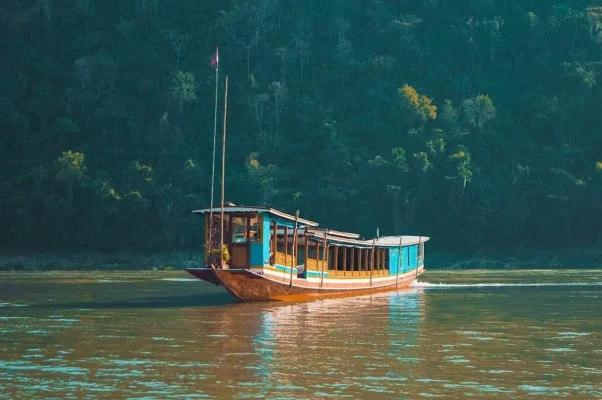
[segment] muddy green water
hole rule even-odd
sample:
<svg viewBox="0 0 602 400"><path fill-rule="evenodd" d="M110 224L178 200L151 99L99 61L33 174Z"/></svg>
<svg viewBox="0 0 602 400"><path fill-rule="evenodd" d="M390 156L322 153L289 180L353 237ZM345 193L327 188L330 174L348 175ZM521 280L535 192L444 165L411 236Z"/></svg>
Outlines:
<svg viewBox="0 0 602 400"><path fill-rule="evenodd" d="M469 396L488 398L554 398L587 399L602 398L602 270L594 271L498 271L426 272L412 289L369 296L298 303L235 303L222 289L190 278L183 272L0 273L0 399L69 398L281 398L463 398Z"/></svg>

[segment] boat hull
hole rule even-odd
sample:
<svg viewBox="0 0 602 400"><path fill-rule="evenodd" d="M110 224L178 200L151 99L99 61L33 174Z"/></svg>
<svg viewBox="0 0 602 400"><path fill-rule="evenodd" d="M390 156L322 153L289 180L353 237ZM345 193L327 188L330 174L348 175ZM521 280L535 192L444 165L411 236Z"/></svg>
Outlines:
<svg viewBox="0 0 602 400"><path fill-rule="evenodd" d="M417 269L403 274L385 276L365 277L357 279L342 279L330 278L309 280L292 277L288 274L283 273L271 275L257 272L247 269L229 269L193 268L185 269L188 273L202 280L222 286L235 297L242 301L294 301L323 298L353 296L392 290L407 287L424 271L423 266Z"/></svg>

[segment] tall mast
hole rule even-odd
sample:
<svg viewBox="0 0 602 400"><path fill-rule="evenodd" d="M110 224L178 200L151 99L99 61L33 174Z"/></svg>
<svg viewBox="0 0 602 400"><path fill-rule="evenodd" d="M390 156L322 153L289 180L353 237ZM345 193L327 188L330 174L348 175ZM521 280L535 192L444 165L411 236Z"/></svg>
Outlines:
<svg viewBox="0 0 602 400"><path fill-rule="evenodd" d="M213 230L213 216L214 194L215 161L216 151L216 139L217 117L218 86L219 64L218 53L218 49L216 46L216 53L215 57L216 63L215 88L215 102L214 121L213 144L212 172L211 185L210 211L209 232L208 239L209 237L208 247L207 245L205 251L209 250L209 255L211 258L213 247L213 240L212 236Z"/></svg>
<svg viewBox="0 0 602 400"><path fill-rule="evenodd" d="M226 135L226 128L227 106L228 84L228 76L226 76L225 83L224 113L223 129L222 152L222 166L221 189L221 216L220 220L221 224L220 235L220 265L223 270L224 264L223 256L224 236L224 195L225 173L225 157Z"/></svg>

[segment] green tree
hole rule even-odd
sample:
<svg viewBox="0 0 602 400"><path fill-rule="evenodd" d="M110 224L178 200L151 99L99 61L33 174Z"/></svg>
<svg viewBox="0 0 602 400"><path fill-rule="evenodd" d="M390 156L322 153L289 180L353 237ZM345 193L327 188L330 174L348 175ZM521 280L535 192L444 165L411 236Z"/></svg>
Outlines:
<svg viewBox="0 0 602 400"><path fill-rule="evenodd" d="M179 70L174 72L172 76L169 91L170 96L177 102L180 113L182 113L184 104L194 102L197 100L196 92L197 86L195 82L195 77L191 72L186 73Z"/></svg>

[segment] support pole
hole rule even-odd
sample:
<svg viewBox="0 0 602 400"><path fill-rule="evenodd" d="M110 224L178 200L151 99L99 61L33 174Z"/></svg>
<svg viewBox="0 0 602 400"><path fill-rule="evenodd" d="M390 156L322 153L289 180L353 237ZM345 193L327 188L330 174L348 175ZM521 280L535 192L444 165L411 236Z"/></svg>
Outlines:
<svg viewBox="0 0 602 400"><path fill-rule="evenodd" d="M419 239L417 255L417 259L416 272L415 279L417 279L418 275L419 264L418 261L419 261L418 258L418 252L420 247L421 241L421 237L420 235Z"/></svg>
<svg viewBox="0 0 602 400"><path fill-rule="evenodd" d="M327 264L328 262L328 248L327 241L328 229L325 230L324 243L324 249L325 255L324 259L325 259L322 264L321 275L320 287L324 286L323 285L324 275L324 264Z"/></svg>
<svg viewBox="0 0 602 400"><path fill-rule="evenodd" d="M306 230L305 240L304 251L304 266L305 270L308 270L308 259L309 243L309 239L307 235L307 227Z"/></svg>
<svg viewBox="0 0 602 400"><path fill-rule="evenodd" d="M272 255L270 259L270 263L274 266L276 263L277 243L277 236L278 229L277 224L274 220L273 224L272 241Z"/></svg>
<svg viewBox="0 0 602 400"><path fill-rule="evenodd" d="M374 258L375 244L375 240L373 237L372 249L371 253L370 272L370 286L372 286L372 281L374 265Z"/></svg>
<svg viewBox="0 0 602 400"><path fill-rule="evenodd" d="M345 276L347 271L347 256L348 248L346 247L342 247L343 249L343 268L344 266L343 276Z"/></svg>
<svg viewBox="0 0 602 400"><path fill-rule="evenodd" d="M399 246L398 260L397 271L396 284L396 288L398 285L399 275L401 264L400 266L400 262L402 262L401 253L402 255L402 243L403 237L400 237Z"/></svg>
<svg viewBox="0 0 602 400"><path fill-rule="evenodd" d="M288 226L284 226L284 252L285 256L284 263L285 268L288 264ZM286 277L286 270L284 267L283 278L283 282L285 281Z"/></svg>
<svg viewBox="0 0 602 400"><path fill-rule="evenodd" d="M295 222L293 241L292 260L290 268L291 268L290 276L290 280L289 287L292 287L293 273L293 269L296 263L297 240L298 228L299 209L296 211Z"/></svg>

